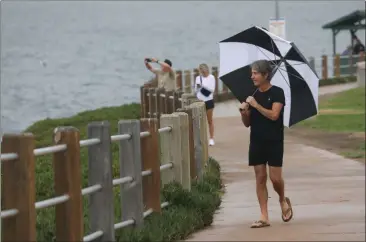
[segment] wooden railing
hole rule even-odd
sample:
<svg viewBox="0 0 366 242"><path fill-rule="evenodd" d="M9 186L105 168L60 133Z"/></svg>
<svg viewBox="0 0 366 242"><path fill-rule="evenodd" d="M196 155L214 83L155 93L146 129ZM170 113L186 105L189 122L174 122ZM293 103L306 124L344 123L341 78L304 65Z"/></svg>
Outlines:
<svg viewBox="0 0 366 242"><path fill-rule="evenodd" d="M160 113L171 113L172 111L182 107L182 103L184 105L199 101L195 98L194 89L195 80L198 75L198 69L193 69L193 71L187 70L182 71L177 69L176 74L177 77L176 82L177 90L167 92L163 89L157 88L157 80L154 78L140 87L141 117L148 118L159 118ZM214 98L216 102L225 101L234 98L233 94L231 92L218 78L218 67L212 67L211 73L215 78L216 84L216 88L214 92Z"/></svg>
<svg viewBox="0 0 366 242"><path fill-rule="evenodd" d="M361 54L349 56L350 55L340 55L338 54L334 56L330 56L324 55L320 58L309 57L309 61L310 65L314 68L321 79L327 79L333 77L340 77L345 76L356 75L357 69L357 62L361 61L365 61L365 56L363 52Z"/></svg>
<svg viewBox="0 0 366 242"><path fill-rule="evenodd" d="M160 203L160 190L162 186L174 180L180 182L185 189L191 189L191 179L199 179L208 159L207 122L205 112L205 106L202 102L186 103L182 104L179 97L165 114L159 114L158 118L143 118L139 120L121 120L118 124L118 134L112 136L109 121L95 122L88 124L88 140L80 140L80 131L73 127L59 127L55 129L53 136L54 145L49 147L35 149L35 138L31 133L13 134L5 134L3 138L1 159L2 171L2 208L1 212L3 241L36 241L36 210L55 206L55 221L47 221L51 223L56 223L56 230L55 237L56 241L91 241L95 239L100 242L115 241L115 230L130 226L142 226L145 217L154 212L161 213L163 208L170 205L166 202ZM46 154L53 154L53 162L55 197L42 201L36 201L35 170L35 162L36 156L41 156ZM80 150L83 146L88 148L88 187L82 188ZM113 186L120 186L121 194L121 201L122 221L115 224ZM111 146L114 141L119 143L119 161L120 169L118 178L112 178L112 158ZM84 236L84 225L82 196L89 196L89 223L91 234Z"/></svg>

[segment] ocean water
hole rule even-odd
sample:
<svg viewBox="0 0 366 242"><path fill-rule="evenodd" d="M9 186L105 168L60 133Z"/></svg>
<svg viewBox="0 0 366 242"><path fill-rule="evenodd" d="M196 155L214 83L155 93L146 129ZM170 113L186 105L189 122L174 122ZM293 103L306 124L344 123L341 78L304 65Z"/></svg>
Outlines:
<svg viewBox="0 0 366 242"><path fill-rule="evenodd" d="M35 121L48 117L52 118L69 116L81 111L139 101L139 86L151 77L151 73L146 70L143 63L144 57L170 58L175 69L192 69L202 62L217 66L219 62L219 41L253 25L268 27L268 19L275 16L274 1L124 1L16 1L1 2L1 124L3 132L20 131ZM352 11L364 8L366 2L362 1L288 1L280 2L280 16L286 18L287 39L294 41L305 55L319 57L323 54L332 54L332 38L331 31L321 29L322 25ZM349 32L343 31L337 37L337 51L342 52L350 42ZM365 32L361 31L357 34L364 41Z"/></svg>

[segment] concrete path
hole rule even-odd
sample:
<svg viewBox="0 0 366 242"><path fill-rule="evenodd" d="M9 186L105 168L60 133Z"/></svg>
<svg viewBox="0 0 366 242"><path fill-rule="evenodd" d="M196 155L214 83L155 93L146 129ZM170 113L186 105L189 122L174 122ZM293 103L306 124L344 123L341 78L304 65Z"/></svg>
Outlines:
<svg viewBox="0 0 366 242"><path fill-rule="evenodd" d="M255 190L255 179L252 168L248 167L247 162L249 131L243 126L239 117L230 117L222 118L222 114L221 118L215 117L216 135L216 145L209 150L210 155L220 162L226 190L221 207L217 214L211 227L193 235L188 241L318 241L365 241L365 165L329 152L297 143L287 137L285 142L284 173L286 192L291 199L294 211L294 217L292 221L284 224L281 219L281 210L278 202L278 198L269 181L269 208L271 227L256 229L249 228L252 222L260 217ZM231 110L238 112L235 106L230 109L224 109L226 114ZM344 87L329 88L330 92L344 88ZM219 103L216 113L221 108ZM323 88L322 93L328 93Z"/></svg>

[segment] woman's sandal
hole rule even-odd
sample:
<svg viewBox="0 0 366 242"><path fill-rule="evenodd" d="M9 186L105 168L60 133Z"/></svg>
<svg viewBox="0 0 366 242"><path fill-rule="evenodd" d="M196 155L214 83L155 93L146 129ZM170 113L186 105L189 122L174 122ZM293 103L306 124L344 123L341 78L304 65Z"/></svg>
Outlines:
<svg viewBox="0 0 366 242"><path fill-rule="evenodd" d="M251 228L261 228L270 226L270 224L268 222L261 220L257 221L255 221L251 226Z"/></svg>
<svg viewBox="0 0 366 242"><path fill-rule="evenodd" d="M284 222L288 222L292 219L293 215L293 212L290 200L287 196L285 199L285 200L288 205L288 209L287 209L284 214L282 211L281 215L282 219ZM286 216L290 211L291 213L290 218L289 216L286 220L285 218Z"/></svg>

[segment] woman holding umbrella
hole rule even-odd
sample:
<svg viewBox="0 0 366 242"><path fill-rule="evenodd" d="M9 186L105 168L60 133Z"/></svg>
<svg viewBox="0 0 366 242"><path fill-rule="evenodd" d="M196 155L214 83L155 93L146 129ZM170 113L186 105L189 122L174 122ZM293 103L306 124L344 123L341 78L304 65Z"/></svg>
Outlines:
<svg viewBox="0 0 366 242"><path fill-rule="evenodd" d="M195 84L195 89L197 98L202 101L205 102L206 107L206 111L209 128L209 132L210 136L209 145L212 146L215 144L214 141L214 131L213 116L214 102L213 97L213 93L216 87L215 88L216 83L215 78L212 74L210 74L207 64L204 64L204 63L199 65L199 71L200 75L196 77Z"/></svg>

